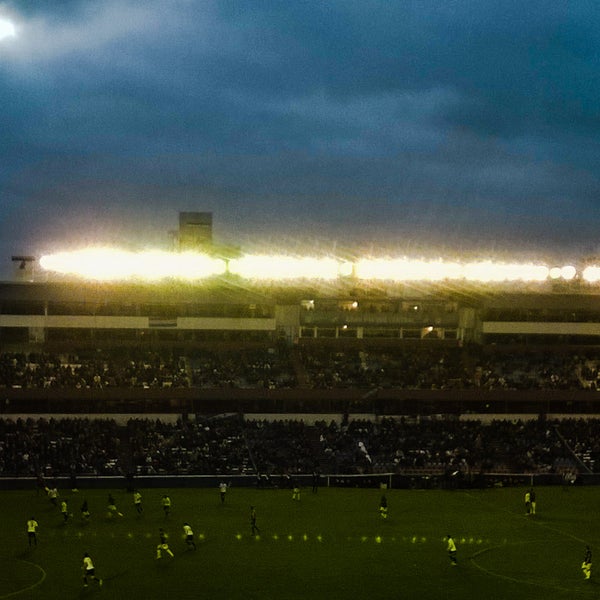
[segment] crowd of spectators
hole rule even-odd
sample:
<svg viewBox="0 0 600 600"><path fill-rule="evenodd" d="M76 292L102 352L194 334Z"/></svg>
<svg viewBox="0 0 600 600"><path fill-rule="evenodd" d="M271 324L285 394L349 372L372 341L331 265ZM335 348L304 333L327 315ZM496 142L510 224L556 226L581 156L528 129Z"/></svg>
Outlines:
<svg viewBox="0 0 600 600"><path fill-rule="evenodd" d="M451 417L392 418L306 423L301 420L252 420L237 416L199 420L180 420L175 423L137 418L120 427L113 419L38 419L0 420L0 476L64 475L75 474L108 475L123 474L124 469L141 475L168 474L224 475L245 474L285 477L311 473L316 469L329 474L416 473L441 474L451 472L470 477L484 473L561 473L574 470L595 472L600 465L600 419L520 420L494 420L488 423Z"/></svg>
<svg viewBox="0 0 600 600"><path fill-rule="evenodd" d="M224 387L241 388L257 388L276 389L296 387L296 378L289 353L280 347L263 349L244 349L216 351L205 351L186 358L191 376L192 386L203 388L220 388Z"/></svg>
<svg viewBox="0 0 600 600"><path fill-rule="evenodd" d="M456 389L512 390L545 389L571 390L600 389L600 353L579 354L544 352L483 353L479 348L394 348L334 349L314 346L291 350L279 346L268 348L242 348L234 350L202 350L186 356L154 352L108 352L99 350L90 354L53 355L44 353L0 353L0 388L167 388L174 387L276 389L305 387L313 389L354 388L364 389L387 388L437 390Z"/></svg>
<svg viewBox="0 0 600 600"><path fill-rule="evenodd" d="M120 440L116 423L111 419L35 419L30 418L16 420L0 419L0 475L32 476L36 475L51 476L56 474L67 475L87 474L110 475L122 474L120 463Z"/></svg>
<svg viewBox="0 0 600 600"><path fill-rule="evenodd" d="M314 388L347 388L351 387L366 388L383 387L409 389L446 389L456 387L462 388L471 386L469 373L463 361L463 351L457 347L450 350L425 348L417 349L388 348L365 350L353 349L347 350L320 348L312 348L301 351L301 361L306 371L309 384Z"/></svg>
<svg viewBox="0 0 600 600"><path fill-rule="evenodd" d="M43 353L0 353L0 387L23 388L76 388L80 389L114 387L121 388L140 387L145 388L168 387L188 387L190 384L184 360L152 352L128 354L124 356L98 351L91 355L55 355Z"/></svg>
<svg viewBox="0 0 600 600"><path fill-rule="evenodd" d="M142 475L171 474L245 474L253 472L245 439L237 418L221 418L195 422L180 420L175 424L143 419L129 419L126 436L130 444L132 465L135 472Z"/></svg>

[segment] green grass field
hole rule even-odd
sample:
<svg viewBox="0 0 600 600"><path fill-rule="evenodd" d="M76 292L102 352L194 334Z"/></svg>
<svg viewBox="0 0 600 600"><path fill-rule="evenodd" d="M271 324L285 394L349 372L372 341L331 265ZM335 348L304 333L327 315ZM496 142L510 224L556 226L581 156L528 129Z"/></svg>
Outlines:
<svg viewBox="0 0 600 600"><path fill-rule="evenodd" d="M384 522L378 514L380 490L320 488L317 494L303 488L300 502L291 501L291 490L230 489L222 506L217 489L169 489L173 504L169 520L165 520L160 502L163 490L142 488L144 513L140 518L134 510L132 495L124 490L111 490L124 517L111 520L106 517L107 490L62 491L74 516L65 526L59 511L34 490L1 492L3 550L0 554L0 599L58 599L99 597L134 600L205 598L214 599L308 599L472 598L521 600L590 598L600 594L600 577L585 581L580 568L586 543L600 556L600 488L538 488L538 515L525 517L522 488L466 491L424 491L388 490L389 516ZM105 585L83 588L80 567L84 550L89 552ZM160 526L168 532L175 558L154 559ZM35 516L40 524L37 548L29 550L25 526L28 517ZM453 534L458 546L458 568L451 567L444 540L447 533ZM181 534L184 521L190 522L196 535L197 551L187 550ZM249 505L256 505L261 533L254 539L250 534ZM88 499L92 516L89 524L82 524L78 510L84 497Z"/></svg>

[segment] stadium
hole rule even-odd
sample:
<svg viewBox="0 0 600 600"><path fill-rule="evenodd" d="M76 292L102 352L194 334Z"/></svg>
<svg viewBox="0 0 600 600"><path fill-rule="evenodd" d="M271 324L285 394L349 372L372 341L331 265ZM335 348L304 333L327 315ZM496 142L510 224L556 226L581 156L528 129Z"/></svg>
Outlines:
<svg viewBox="0 0 600 600"><path fill-rule="evenodd" d="M89 548L105 578L102 593L114 597L224 597L341 598L362 589L361 597L388 598L392 593L424 598L485 594L491 598L588 598L596 593L594 581L583 580L580 565L585 545L597 546L599 531L593 507L598 500L600 437L600 290L595 262L585 259L574 265L396 257L360 257L349 248L336 256L256 255L213 242L211 213L181 212L172 252L135 253L96 249L38 257L14 255L15 281L0 283L1 478L3 506L11 531L4 558L11 569L0 585L0 598L75 597L81 585L71 566ZM160 526L168 527L175 559L154 561L153 553ZM40 523L40 547L27 547L24 524L33 513ZM445 538L451 533L458 545L459 569L449 569ZM64 519L46 495L54 486L73 512ZM199 548L191 552L180 539L181 526L191 521ZM104 514L108 491L115 495L123 519ZM175 502L168 520L159 504L166 489ZM135 515L131 494L141 489L146 511ZM539 511L523 504L528 490L538 490ZM249 529L248 506L257 506L259 533ZM79 516L83 497L93 506L91 523ZM382 495L390 503L384 519L379 509ZM217 496L222 482L227 484L226 500Z"/></svg>

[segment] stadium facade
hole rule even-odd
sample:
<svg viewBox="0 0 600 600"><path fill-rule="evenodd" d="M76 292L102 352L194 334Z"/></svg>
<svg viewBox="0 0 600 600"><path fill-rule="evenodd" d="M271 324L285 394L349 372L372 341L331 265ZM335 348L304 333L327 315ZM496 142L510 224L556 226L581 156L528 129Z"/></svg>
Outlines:
<svg viewBox="0 0 600 600"><path fill-rule="evenodd" d="M0 352L71 354L99 349L110 352L119 349L166 352L177 357L203 350L258 348L285 350L297 366L301 351L392 349L403 351L446 348L454 354L475 346L483 353L546 352L565 355L596 349L600 344L600 289L579 280L528 283L414 282L367 281L350 275L330 281L300 279L293 282L253 281L228 273L193 282L174 279L151 283L140 281L94 282L67 276L57 277L39 276L26 280L0 283ZM441 389L354 389L316 390L300 384L293 389L261 390L202 389L138 390L4 390L7 400L32 401L85 400L80 409L99 408L101 401L119 402L116 411L128 403L142 402L146 410L155 403L170 402L175 410L222 410L228 400L231 408L310 411L347 410L349 405L371 411L375 400L379 411L392 413L434 411L594 412L597 402L587 389L579 393L544 390L465 390L458 384ZM181 213L175 249L202 251L229 257L240 255L237 248L216 246L212 237L212 213ZM21 270L27 278L30 259Z"/></svg>

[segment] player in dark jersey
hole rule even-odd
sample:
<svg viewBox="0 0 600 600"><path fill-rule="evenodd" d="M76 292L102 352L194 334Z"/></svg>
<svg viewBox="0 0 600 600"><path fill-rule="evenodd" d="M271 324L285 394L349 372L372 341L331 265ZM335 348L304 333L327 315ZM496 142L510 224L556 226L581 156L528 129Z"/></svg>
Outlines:
<svg viewBox="0 0 600 600"><path fill-rule="evenodd" d="M170 549L168 543L168 535L161 527L159 530L159 536L160 542L157 546L156 551L156 559L160 559L163 551L167 553L172 558L174 558L174 554Z"/></svg>
<svg viewBox="0 0 600 600"><path fill-rule="evenodd" d="M256 524L256 520L257 516L256 514L256 510L254 506L250 506L250 515L251 533L253 536L260 532L260 530Z"/></svg>
<svg viewBox="0 0 600 600"><path fill-rule="evenodd" d="M380 501L379 509L380 517L383 519L387 519L388 513L388 506L387 499L385 495L382 495Z"/></svg>

